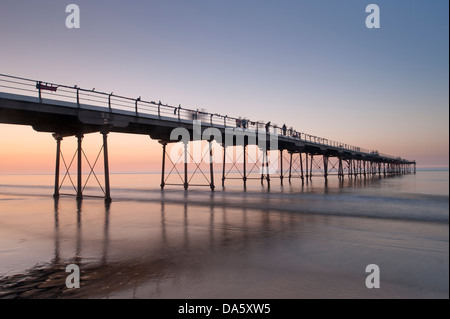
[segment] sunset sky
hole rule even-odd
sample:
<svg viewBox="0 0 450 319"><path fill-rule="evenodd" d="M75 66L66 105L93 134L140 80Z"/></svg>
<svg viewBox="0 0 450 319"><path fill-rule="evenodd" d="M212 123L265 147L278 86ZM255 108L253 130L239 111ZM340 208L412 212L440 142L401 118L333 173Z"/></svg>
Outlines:
<svg viewBox="0 0 450 319"><path fill-rule="evenodd" d="M0 5L0 73L58 83L135 97L194 108L203 108L213 113L219 113L292 126L299 131L417 161L419 166L449 166L449 2L445 0L358 1L354 0L211 1L203 0L119 1L75 0L71 2L43 0L39 1L1 0ZM53 169L56 143L50 134L34 132L30 127L0 125L0 173L51 173ZM161 164L161 145L145 136L110 134L110 166L113 172L157 170ZM66 29L66 6L75 2L81 9L81 29ZM365 24L366 16L365 7L374 2L380 7L381 29L368 29ZM86 152L95 158L101 145L100 133L85 136ZM62 148L70 158L75 148L75 138L66 138Z"/></svg>

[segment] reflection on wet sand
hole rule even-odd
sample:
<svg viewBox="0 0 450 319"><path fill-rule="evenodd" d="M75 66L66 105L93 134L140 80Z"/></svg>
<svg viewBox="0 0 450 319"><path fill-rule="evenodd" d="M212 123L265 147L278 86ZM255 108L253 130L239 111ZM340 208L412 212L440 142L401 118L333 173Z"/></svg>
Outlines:
<svg viewBox="0 0 450 319"><path fill-rule="evenodd" d="M184 194L184 204L175 204L178 208L174 209L172 201L165 198L163 193L160 203L160 239L147 242L134 242L133 245L144 247L148 244L148 250L154 252L150 254L144 253L121 259L116 256L109 261L109 253L111 248L110 237L110 227L111 209L115 204L105 203L102 248L97 258L83 258L83 236L89 236L83 233L83 202L78 200L76 215L75 254L70 258L64 258L61 248L62 233L58 199L54 199L54 256L49 263L41 263L21 273L6 277L0 279L0 298L105 298L123 290L129 291L149 282L157 291L159 281L174 277L185 267L189 267L193 264L201 267L201 260L211 252L222 252L228 249L236 249L241 253L248 250L251 241L262 242L269 241L271 236L278 236L283 233L283 229L298 227L292 218L288 221L278 215L274 218L266 211L253 216L259 218L259 222L255 220L249 225L247 207L238 212L233 208L215 204L212 197L208 212L200 218L209 219L206 223L195 219L192 226L189 211L198 210L190 202L187 194ZM65 270L68 264L77 264L80 268L80 289L66 289L65 281L68 274ZM166 208L167 204L172 206L171 214L181 208L182 223L181 227L174 227L174 221L168 222ZM182 232L181 236L170 236L170 230ZM233 210L233 220L228 220L228 213ZM203 230L199 225L204 225L208 231Z"/></svg>

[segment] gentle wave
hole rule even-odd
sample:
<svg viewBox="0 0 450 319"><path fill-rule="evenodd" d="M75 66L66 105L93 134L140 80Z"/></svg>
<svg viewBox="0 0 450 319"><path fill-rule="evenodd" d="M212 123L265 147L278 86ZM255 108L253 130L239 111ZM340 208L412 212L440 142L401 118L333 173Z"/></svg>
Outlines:
<svg viewBox="0 0 450 319"><path fill-rule="evenodd" d="M163 191L156 189L112 188L113 201L159 202L197 206L209 206L251 210L289 212L294 213L328 215L350 217L358 217L392 219L410 221L419 221L443 223L449 223L449 196L442 195L402 193L396 194L363 194L347 189L340 191L335 189L327 193L322 192L292 190L287 192L254 190L242 191L220 191L213 192L203 189L191 189L186 192L180 189L167 189ZM3 194L1 200L11 200L10 195L50 197L52 187L40 185L0 185L0 194ZM86 187L86 193L97 189L94 187Z"/></svg>

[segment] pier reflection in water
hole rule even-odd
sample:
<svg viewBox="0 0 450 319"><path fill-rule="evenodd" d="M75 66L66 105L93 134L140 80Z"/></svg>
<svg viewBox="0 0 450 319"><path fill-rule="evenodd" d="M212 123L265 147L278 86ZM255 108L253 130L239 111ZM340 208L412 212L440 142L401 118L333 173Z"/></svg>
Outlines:
<svg viewBox="0 0 450 319"><path fill-rule="evenodd" d="M147 296L158 296L158 283L162 280L179 281L187 272L195 276L202 276L202 264L214 262L222 255L232 252L238 259L249 253L252 245L260 248L270 244L271 237L282 237L287 229L297 228L303 217L287 213L272 214L268 211L253 211L249 217L247 206L241 209L222 205L217 206L214 202L214 193L208 194L211 198L210 204L199 206L189 204L189 194L184 193L184 203L175 203L162 197L159 203L151 202L129 203L125 201L104 204L102 222L100 226L99 201L92 200L76 201L76 214L69 214L74 199L54 199L54 255L50 262L43 261L23 272L4 277L1 281L1 286L5 287L0 296L19 298L107 297L132 290L145 284L148 289ZM67 275L64 268L69 264L77 264L81 269L81 289L66 289L65 282Z"/></svg>

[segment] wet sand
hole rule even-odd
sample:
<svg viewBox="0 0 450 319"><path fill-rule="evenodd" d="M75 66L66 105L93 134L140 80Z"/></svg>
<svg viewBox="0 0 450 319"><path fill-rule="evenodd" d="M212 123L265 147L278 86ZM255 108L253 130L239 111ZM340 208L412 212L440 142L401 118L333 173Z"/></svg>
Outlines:
<svg viewBox="0 0 450 319"><path fill-rule="evenodd" d="M252 209L245 205L228 205L220 201L192 201L198 195L175 200L169 196L145 200L116 200L109 207L97 199L86 199L78 205L72 197L64 197L55 202L50 196L30 196L2 195L0 199L1 210L0 233L0 298L239 298L448 298L449 267L448 222L435 222L366 217L326 215L298 211L278 210L266 205ZM65 285L65 266L77 263L81 272L81 289L68 289ZM368 264L377 264L380 268L380 289L368 289L365 285L366 276L365 269Z"/></svg>

